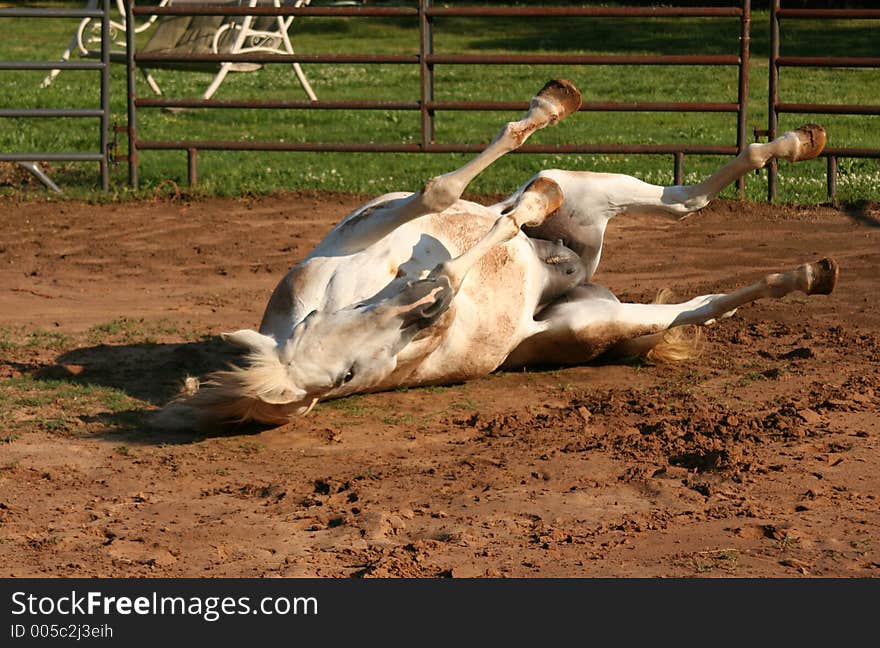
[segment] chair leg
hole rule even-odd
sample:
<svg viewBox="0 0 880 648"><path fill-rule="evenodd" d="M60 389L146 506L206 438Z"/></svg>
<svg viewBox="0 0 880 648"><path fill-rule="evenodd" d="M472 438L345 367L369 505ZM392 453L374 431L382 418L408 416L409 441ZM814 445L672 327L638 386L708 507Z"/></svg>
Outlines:
<svg viewBox="0 0 880 648"><path fill-rule="evenodd" d="M222 83L229 72L233 64L228 62L222 64L221 68L210 85L205 92L202 97L203 100L209 100Z"/></svg>
<svg viewBox="0 0 880 648"><path fill-rule="evenodd" d="M40 85L40 88L45 88L52 84L55 78L60 74L61 70L59 69L53 69L43 80ZM59 59L63 62L68 61L72 52L72 51L76 44L76 37L74 37L67 49L63 53Z"/></svg>
<svg viewBox="0 0 880 648"><path fill-rule="evenodd" d="M31 161L29 162L19 162L18 165L28 171L33 175L46 187L53 192L60 194L64 192L55 184L36 162Z"/></svg>
<svg viewBox="0 0 880 648"><path fill-rule="evenodd" d="M301 85L311 101L317 101L318 99L299 63L293 63L292 65L295 73Z"/></svg>
<svg viewBox="0 0 880 648"><path fill-rule="evenodd" d="M155 94L160 96L163 94L157 83L152 75L151 71L146 68L141 68L142 73L147 83L151 89Z"/></svg>
<svg viewBox="0 0 880 648"><path fill-rule="evenodd" d="M74 49L78 48L79 40L79 33L91 20L91 18L86 18L81 21L70 42L60 58L61 61L68 61ZM61 69L53 69L43 80L40 85L40 88L45 88L49 86L60 73ZM90 0L86 9L94 9L97 5L97 0Z"/></svg>
<svg viewBox="0 0 880 648"><path fill-rule="evenodd" d="M292 65L295 73L303 89L311 101L317 101L318 99L299 63L293 63ZM279 17L279 31L283 41L286 52L292 55L295 53L290 40L288 32L292 19L286 23Z"/></svg>

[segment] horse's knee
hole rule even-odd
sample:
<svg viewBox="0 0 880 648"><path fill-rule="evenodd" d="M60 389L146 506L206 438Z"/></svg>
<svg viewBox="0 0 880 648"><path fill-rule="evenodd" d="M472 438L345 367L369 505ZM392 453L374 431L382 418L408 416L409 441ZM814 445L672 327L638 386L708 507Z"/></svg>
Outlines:
<svg viewBox="0 0 880 648"><path fill-rule="evenodd" d="M545 221L547 217L558 210L563 205L564 197L561 187L551 178L539 175L536 179L532 180L514 203L503 210L501 215L510 217L514 223L517 230L522 226L537 227Z"/></svg>
<svg viewBox="0 0 880 648"><path fill-rule="evenodd" d="M766 152L766 145L756 143L752 143L747 146L743 152L743 154L748 161L750 166L754 169L759 169L764 167L770 157Z"/></svg>
<svg viewBox="0 0 880 648"><path fill-rule="evenodd" d="M438 176L428 181L423 187L421 191L421 201L428 212L439 213L450 207L459 199L464 188L459 181L448 175L443 176Z"/></svg>
<svg viewBox="0 0 880 648"><path fill-rule="evenodd" d="M536 128L534 124L529 123L525 120L517 122L509 122L504 125L499 134L497 141L501 142L508 152L519 148Z"/></svg>
<svg viewBox="0 0 880 648"><path fill-rule="evenodd" d="M711 201L711 197L700 190L699 186L675 186L668 189L667 198L664 202L664 206L668 211L680 216L684 216L707 206Z"/></svg>

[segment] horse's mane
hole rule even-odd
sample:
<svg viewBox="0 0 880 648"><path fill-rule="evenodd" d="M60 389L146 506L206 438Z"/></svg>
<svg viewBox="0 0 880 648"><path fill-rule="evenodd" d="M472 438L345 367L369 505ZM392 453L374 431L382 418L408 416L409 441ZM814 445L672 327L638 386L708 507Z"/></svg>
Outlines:
<svg viewBox="0 0 880 648"><path fill-rule="evenodd" d="M228 369L211 372L203 382L194 377L187 377L177 397L157 413L152 422L156 427L169 430L202 429L211 425L241 422L251 420L273 424L282 424L287 422L293 412L302 408L302 403L295 402L293 391L289 389L289 377L277 354L268 350L254 350L246 356L244 366L231 365Z"/></svg>

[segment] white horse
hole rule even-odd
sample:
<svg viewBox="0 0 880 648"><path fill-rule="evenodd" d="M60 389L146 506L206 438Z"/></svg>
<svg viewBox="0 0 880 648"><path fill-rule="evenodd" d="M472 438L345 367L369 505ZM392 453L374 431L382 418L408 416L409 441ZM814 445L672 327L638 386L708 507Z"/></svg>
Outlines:
<svg viewBox="0 0 880 648"><path fill-rule="evenodd" d="M764 297L778 298L797 290L810 294L827 294L834 290L838 269L830 258L762 278L759 282L728 294L704 295L679 304L623 304L605 288L590 282L598 264L606 225L613 216L638 209L683 215L701 208L730 183L774 158L796 161L818 156L825 144L824 129L811 124L764 144L751 144L732 161L698 185L658 187L625 175L554 170L541 172L504 201L487 207L460 198L470 181L495 160L520 146L535 130L552 125L578 109L581 95L569 81L551 81L533 98L526 116L507 124L482 153L456 171L432 179L419 192L384 195L353 211L281 280L270 299L258 331L241 330L222 337L248 351L243 366L212 373L204 383L189 379L182 395L159 412L158 425L168 428L204 427L250 420L279 425L307 412L320 400L401 387L455 382L490 373L500 367L584 363L606 352L646 352L661 342L664 333L686 324L703 325L732 314L739 306Z"/></svg>

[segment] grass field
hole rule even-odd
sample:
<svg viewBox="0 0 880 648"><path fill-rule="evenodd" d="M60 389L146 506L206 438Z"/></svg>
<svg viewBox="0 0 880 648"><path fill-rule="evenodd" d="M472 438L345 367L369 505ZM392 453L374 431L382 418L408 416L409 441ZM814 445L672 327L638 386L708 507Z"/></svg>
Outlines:
<svg viewBox="0 0 880 648"><path fill-rule="evenodd" d="M435 22L435 41L437 53L736 54L740 23L735 19L477 19L445 18ZM736 101L737 68L650 66L479 66L441 65L436 68L436 98L443 100L525 100L550 77L570 78L581 88L587 101ZM221 152L199 152L199 195L266 193L282 189L319 189L373 193L416 188L425 178L449 170L466 158L460 155ZM419 139L419 115L413 111L323 111L195 110L174 114L145 108L138 115L140 137L147 139L200 139L411 142ZM537 133L532 142L661 144L690 143L735 144L736 118L734 114L614 113L580 113L557 128ZM295 47L302 53L417 53L418 22L408 19L358 18L301 18L293 33ZM500 161L470 187L477 193L508 192L540 168L556 167L629 173L660 185L672 183L672 156L592 155L514 155ZM417 100L419 95L418 67L413 65L307 65L306 71L320 99ZM792 21L783 25L784 55L880 56L877 21ZM828 103L875 103L880 87L880 70L783 68L780 100ZM65 71L50 88L40 90L41 72L0 71L1 107L95 107L98 103L97 73ZM98 149L96 120L0 119L0 151L65 151ZM3 33L15 35L0 40L0 60L52 60L64 49L77 22L70 20L7 19ZM256 73L230 75L215 97L301 99L306 96L287 66L270 66ZM830 146L880 146L880 116L782 115L782 130L815 120L827 126ZM768 13L755 11L752 22L749 128L767 128ZM510 113L438 113L438 142L488 142ZM824 159L795 166L780 165L779 200L814 204L826 200ZM877 160L840 159L838 197L846 202L880 199L880 164ZM186 160L183 152L142 152L140 195L152 195L164 180L186 183ZM98 176L95 164L55 164L50 174L70 195L103 199L95 193ZM160 70L154 74L169 98L197 98L212 79L211 74ZM114 123L126 121L124 66L113 66L111 105ZM717 156L688 156L685 161L685 180L694 181L725 161ZM114 169L112 200L132 194L125 188L127 169L121 164ZM766 193L765 174L748 178L747 198L761 201ZM138 94L149 97L149 88L138 78ZM14 182L0 188L5 194L19 191Z"/></svg>

